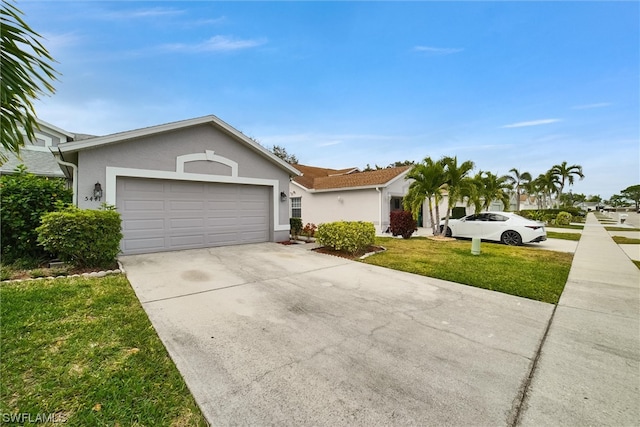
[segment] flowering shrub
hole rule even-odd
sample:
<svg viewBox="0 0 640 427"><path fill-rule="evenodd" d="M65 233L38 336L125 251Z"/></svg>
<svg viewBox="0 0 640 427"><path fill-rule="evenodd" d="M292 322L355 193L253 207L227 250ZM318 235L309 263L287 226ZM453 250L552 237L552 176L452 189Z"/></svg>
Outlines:
<svg viewBox="0 0 640 427"><path fill-rule="evenodd" d="M302 230L302 235L307 237L308 238L314 237L315 233L316 233L317 227L315 224L311 223L307 223Z"/></svg>
<svg viewBox="0 0 640 427"><path fill-rule="evenodd" d="M316 241L321 245L340 251L344 251L352 254L363 251L375 242L375 228L373 223L360 221L356 222L340 221L338 222L319 224L316 234Z"/></svg>
<svg viewBox="0 0 640 427"><path fill-rule="evenodd" d="M407 239L411 237L416 228L417 224L412 215L411 212L405 211L393 211L390 215L390 230L393 236L401 235L403 238Z"/></svg>

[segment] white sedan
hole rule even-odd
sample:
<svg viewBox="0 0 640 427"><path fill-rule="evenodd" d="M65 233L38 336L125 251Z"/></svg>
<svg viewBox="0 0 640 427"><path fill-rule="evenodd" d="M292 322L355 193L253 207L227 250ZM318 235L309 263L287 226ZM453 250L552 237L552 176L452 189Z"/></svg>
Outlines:
<svg viewBox="0 0 640 427"><path fill-rule="evenodd" d="M450 219L445 235L448 237L455 237L468 238L479 237L484 240L499 241L507 245L521 245L522 243L541 242L547 239L544 223L539 222L527 219L514 213L506 212L485 212L469 215L459 219ZM444 227L445 221L440 222L440 229L442 233Z"/></svg>

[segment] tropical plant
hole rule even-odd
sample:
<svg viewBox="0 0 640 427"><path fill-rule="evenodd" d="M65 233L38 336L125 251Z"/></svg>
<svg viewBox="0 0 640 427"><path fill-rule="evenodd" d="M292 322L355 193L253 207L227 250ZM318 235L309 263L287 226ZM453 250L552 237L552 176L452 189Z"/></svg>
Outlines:
<svg viewBox="0 0 640 427"><path fill-rule="evenodd" d="M56 72L50 63L55 61L39 40L41 36L29 27L21 17L22 13L18 8L7 0L2 0L2 5L0 9L0 67L2 75L0 81L0 97L1 101L0 132L2 147L11 152L18 154L20 149L24 144L23 131L28 140L35 140L35 131L38 127L35 110L32 102L38 99L40 95L55 93L52 81L56 80ZM5 162L8 158L4 153L0 153L0 161Z"/></svg>
<svg viewBox="0 0 640 427"><path fill-rule="evenodd" d="M531 182L532 178L531 174L528 172L520 172L517 168L513 168L508 171L512 174L508 175L507 178L513 186L515 191L516 197L516 211L520 211L520 197L525 191L527 187L527 183Z"/></svg>
<svg viewBox="0 0 640 427"><path fill-rule="evenodd" d="M407 193L403 199L403 207L412 213L413 218L417 220L421 208L426 200L428 201L429 217L430 217L432 230L435 236L439 233L438 227L439 221L439 204L442 199L442 189L446 179L442 162L434 162L430 157L426 157L422 162L415 165L404 178L414 180L410 185ZM433 207L435 202L435 218Z"/></svg>
<svg viewBox="0 0 640 427"><path fill-rule="evenodd" d="M417 224L410 211L397 210L390 213L390 230L393 236L401 235L405 239L409 239L416 229Z"/></svg>
<svg viewBox="0 0 640 427"><path fill-rule="evenodd" d="M573 185L575 180L575 177L579 177L580 180L584 178L584 175L582 170L582 166L578 165L574 165L568 166L566 161L563 161L561 164L553 166L550 171L553 174L558 177L558 189L557 193L559 199L563 192L566 184Z"/></svg>
<svg viewBox="0 0 640 427"><path fill-rule="evenodd" d="M469 192L469 186L474 185L468 175L475 165L472 161L466 161L460 164L458 164L457 156L451 157L445 156L441 161L444 167L446 182L446 188L448 195L448 207L445 219L445 223L442 230L447 230L452 209L453 209L458 201L462 199L464 194Z"/></svg>

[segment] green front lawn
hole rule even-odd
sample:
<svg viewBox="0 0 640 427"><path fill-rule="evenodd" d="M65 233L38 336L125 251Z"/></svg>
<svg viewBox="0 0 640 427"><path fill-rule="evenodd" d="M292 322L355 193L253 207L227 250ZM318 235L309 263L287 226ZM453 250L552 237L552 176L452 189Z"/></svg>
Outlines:
<svg viewBox="0 0 640 427"><path fill-rule="evenodd" d="M202 426L206 423L189 391L139 303L125 276L114 275L101 278L73 278L1 283L0 287L2 331L1 341L0 414L31 414L33 420L39 414L52 415L53 419L71 426L91 425ZM23 425L11 422L6 425Z"/></svg>
<svg viewBox="0 0 640 427"><path fill-rule="evenodd" d="M487 289L550 303L557 303L565 285L574 254L548 251L534 248L516 247L484 242L481 245L481 254L476 256L470 253L471 241L436 241L425 238L415 237L407 240L382 237L376 239L376 244L386 247L387 251L365 258L362 262Z"/></svg>

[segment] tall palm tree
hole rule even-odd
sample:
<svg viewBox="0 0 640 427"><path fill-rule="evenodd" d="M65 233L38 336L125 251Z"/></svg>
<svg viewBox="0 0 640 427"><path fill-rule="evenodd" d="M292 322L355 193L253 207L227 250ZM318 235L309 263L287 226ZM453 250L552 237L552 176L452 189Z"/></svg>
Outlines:
<svg viewBox="0 0 640 427"><path fill-rule="evenodd" d="M519 212L520 210L520 199L522 194L524 194L523 190L525 190L527 183L531 182L532 178L531 174L528 172L524 172L520 173L519 169L513 168L509 171L512 175L508 175L507 178L515 188L516 198L516 211Z"/></svg>
<svg viewBox="0 0 640 427"><path fill-rule="evenodd" d="M578 165L574 165L568 166L566 161L563 161L561 164L553 166L551 169L551 172L558 177L559 181L558 196L558 200L562 195L562 193L566 184L573 185L576 175L581 180L585 177L582 170L582 166Z"/></svg>
<svg viewBox="0 0 640 427"><path fill-rule="evenodd" d="M54 61L46 49L39 40L41 36L30 28L21 17L22 12L7 0L2 0L0 11L0 67L2 71L2 77L0 81L0 93L1 109L0 124L1 146L10 152L17 153L24 144L24 138L21 131L23 128L28 140L35 140L35 131L38 127L36 120L36 115L32 102L37 99L39 95L54 93L54 89L51 82L56 79L56 73L50 63ZM0 152L0 162L6 161L6 155Z"/></svg>
<svg viewBox="0 0 640 427"><path fill-rule="evenodd" d="M466 161L459 165L458 162L457 157L448 157L443 157L441 161L444 166L446 181L446 188L448 195L448 207L445 219L443 230L447 230L451 213L457 202L457 201L462 199L464 194L469 191L469 187L472 185L472 181L468 176L468 175L475 165L472 161Z"/></svg>
<svg viewBox="0 0 640 427"><path fill-rule="evenodd" d="M410 171L405 178L414 180L410 185L407 193L403 200L403 204L404 208L412 212L414 219L417 219L421 208L427 199L432 230L434 235L438 235L439 213L439 204L442 198L441 190L445 182L444 168L441 162L435 162L427 156L422 162L415 165ZM436 214L435 219L433 213L433 205L434 201L436 206Z"/></svg>
<svg viewBox="0 0 640 427"><path fill-rule="evenodd" d="M484 172L481 170L471 178L469 178L471 181L471 185L467 186L466 185L464 197L467 199L467 206L473 205L474 209L474 213L478 213L482 210L483 200L482 188L484 187L483 180L483 176Z"/></svg>

